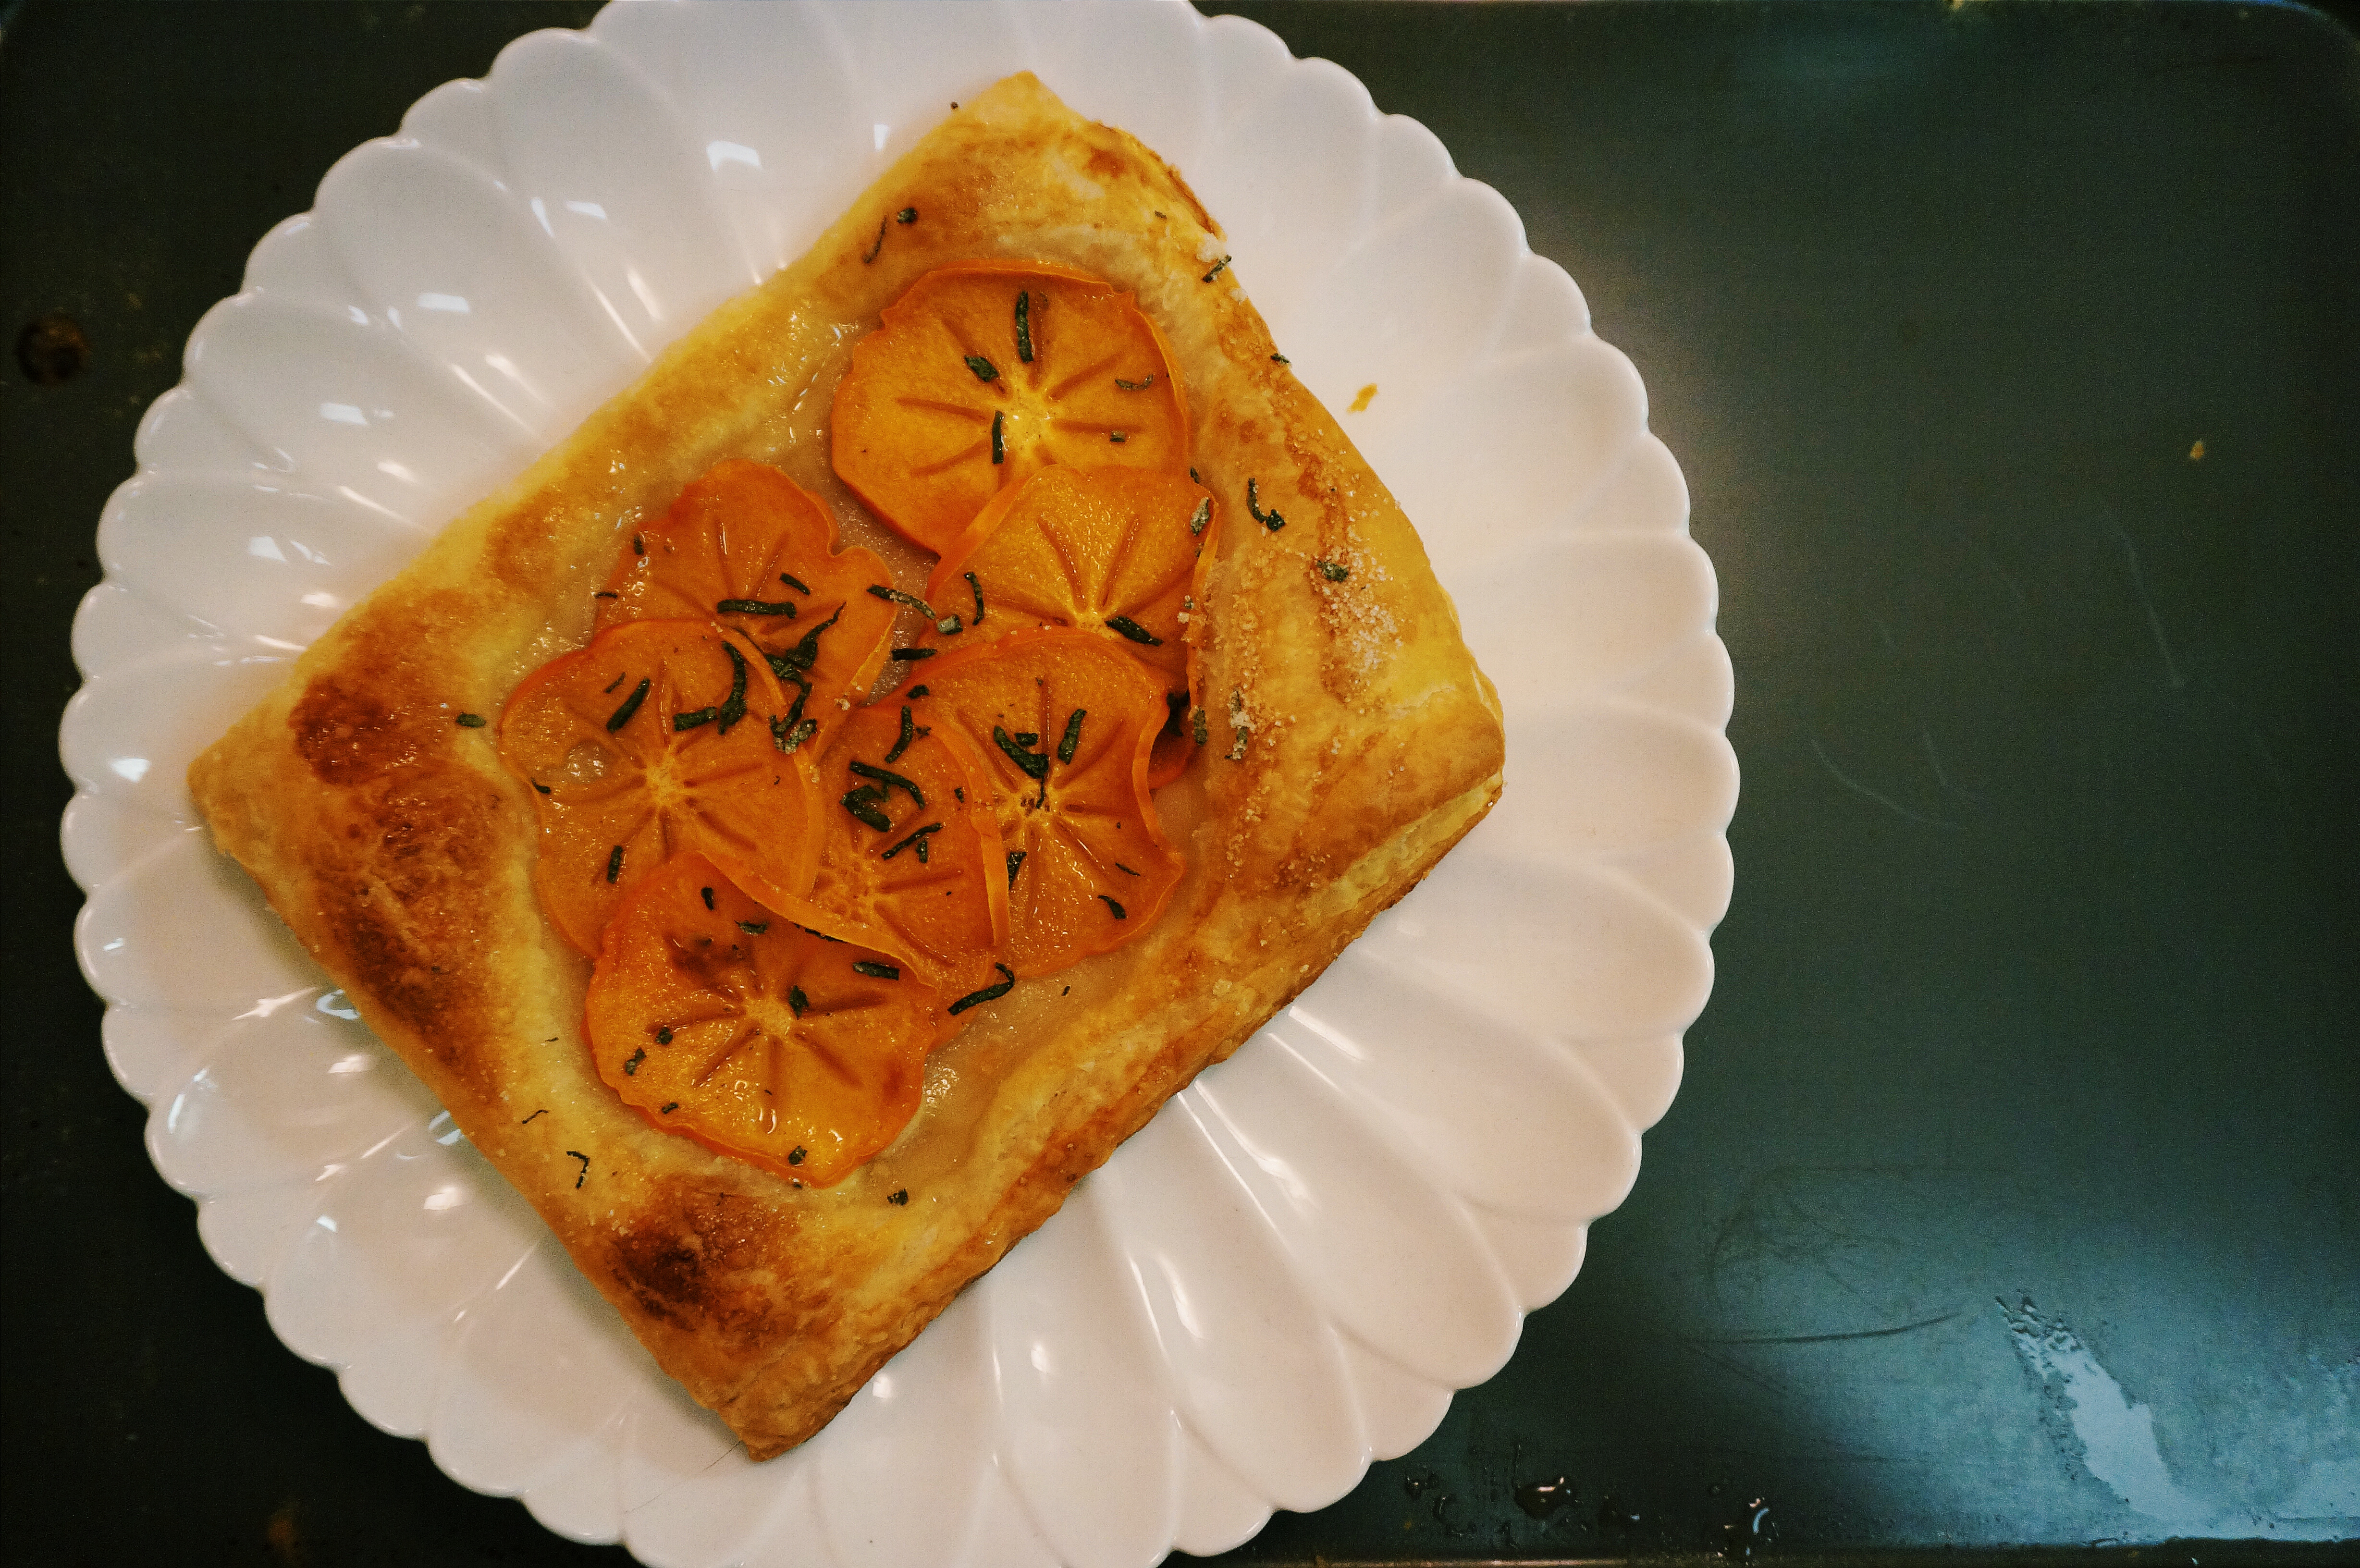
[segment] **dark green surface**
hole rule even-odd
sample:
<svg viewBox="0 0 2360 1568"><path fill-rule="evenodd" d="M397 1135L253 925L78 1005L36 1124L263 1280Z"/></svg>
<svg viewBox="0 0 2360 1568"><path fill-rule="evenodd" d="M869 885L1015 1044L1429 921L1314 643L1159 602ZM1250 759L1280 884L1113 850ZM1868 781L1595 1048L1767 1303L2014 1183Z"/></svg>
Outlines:
<svg viewBox="0 0 2360 1568"><path fill-rule="evenodd" d="M1738 678L1738 886L1679 1101L1648 1138L1640 1184L1501 1378L1460 1398L1437 1437L1321 1516L1278 1518L1240 1559L1630 1555L1746 1547L1758 1517L1773 1551L2256 1535L2289 1530L2289 1496L2338 1463L2360 1487L2360 857L2352 826L2360 579L2360 49L2313 14L2231 5L1819 5L1246 6L1303 53L1336 59L1507 196L1648 381L1653 420L1687 471ZM5 1545L8 1562L272 1561L271 1519L311 1563L610 1562L440 1477L421 1445L377 1434L268 1334L257 1295L218 1275L139 1145L141 1113L108 1079L64 934L78 898L53 859L66 623L94 571L90 529L193 321L337 156L529 26L576 21L588 6L34 6L13 16L0 59L0 292L9 327L61 308L89 332L91 368L57 387L0 374L0 495L24 597L10 634L6 969L28 976L7 1067Z"/></svg>

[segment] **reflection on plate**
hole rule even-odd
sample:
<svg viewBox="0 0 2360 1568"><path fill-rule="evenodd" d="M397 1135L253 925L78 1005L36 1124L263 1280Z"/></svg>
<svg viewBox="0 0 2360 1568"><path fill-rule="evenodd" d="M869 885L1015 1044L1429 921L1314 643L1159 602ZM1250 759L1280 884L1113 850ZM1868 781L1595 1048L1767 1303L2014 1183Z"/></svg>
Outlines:
<svg viewBox="0 0 2360 1568"><path fill-rule="evenodd" d="M1721 735L1732 696L1710 565L1686 534L1686 493L1626 360L1590 334L1580 293L1420 125L1377 114L1357 81L1249 24L1167 5L802 5L611 8L585 33L534 34L503 52L489 81L449 83L329 173L313 211L277 227L190 343L186 382L155 405L99 533L105 571L74 632L87 684L66 717L68 862L90 897L78 936L117 1075L153 1108L148 1141L223 1269L266 1291L272 1325L382 1428L426 1439L443 1470L580 1540L623 1540L648 1563L1132 1564L1245 1541L1275 1508L1317 1508L1433 1431L1451 1394L1502 1367L1529 1311L1571 1280L1590 1221L1619 1202L1679 1076L1679 1039L1710 986L1707 933L1726 907L1735 763ZM1230 232L1235 270L1307 383L1336 409L1379 390L1345 425L1420 526L1510 716L1506 800L1454 855L1230 1062L1204 1075L803 1449L759 1467L656 1369L539 1224L354 1016L199 830L181 779L192 753L284 675L292 656L453 515L623 386L674 335L789 257L959 96L1028 66L1084 113L1130 127L1179 167Z"/></svg>

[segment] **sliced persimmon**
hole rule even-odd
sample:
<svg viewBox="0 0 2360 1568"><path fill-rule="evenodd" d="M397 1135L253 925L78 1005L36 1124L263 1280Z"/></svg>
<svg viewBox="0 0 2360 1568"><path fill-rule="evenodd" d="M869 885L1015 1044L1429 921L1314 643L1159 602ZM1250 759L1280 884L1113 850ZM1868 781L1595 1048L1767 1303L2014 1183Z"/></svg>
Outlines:
<svg viewBox="0 0 2360 1568"><path fill-rule="evenodd" d="M963 637L969 641L1030 626L1062 626L1095 631L1151 669L1164 686L1168 715L1151 763L1152 788L1177 776L1195 749L1186 716L1195 679L1185 627L1218 539L1218 512L1210 493L1184 474L1133 468L1057 466L993 497L965 533L944 552L929 585L928 597L971 615ZM929 634L923 641L942 646L951 639Z"/></svg>
<svg viewBox="0 0 2360 1568"><path fill-rule="evenodd" d="M1159 827L1146 779L1150 748L1167 714L1160 683L1138 663L1094 633L1055 628L1019 632L927 662L919 681L888 702L910 703L917 722L958 734L979 754L990 774L1005 861L1011 919L1007 961L1020 977L1045 975L1141 934L1160 914L1185 868L1182 858Z"/></svg>
<svg viewBox="0 0 2360 1568"><path fill-rule="evenodd" d="M978 261L951 265L925 275L883 312L881 328L857 345L832 407L832 455L837 475L889 525L927 549L939 552L957 538L993 495L1054 463L1110 464L1181 471L1187 465L1188 423L1185 399L1160 331L1131 296L1081 272L1043 263Z"/></svg>
<svg viewBox="0 0 2360 1568"><path fill-rule="evenodd" d="M945 1032L939 996L900 954L848 924L834 928L807 908L782 913L757 901L706 856L687 851L636 884L615 912L585 996L585 1030L599 1075L655 1126L806 1185L829 1185L891 1143L921 1102L924 1058Z"/></svg>
<svg viewBox="0 0 2360 1568"><path fill-rule="evenodd" d="M916 723L913 703L891 699L851 713L816 766L820 860L812 901L894 939L952 1004L999 982L994 958L1009 935L1008 896L990 775L959 734Z"/></svg>
<svg viewBox="0 0 2360 1568"><path fill-rule="evenodd" d="M841 713L837 700L865 698L886 659L897 610L883 593L894 582L883 560L865 549L838 550L836 520L825 504L776 468L744 459L718 463L687 486L663 517L635 531L597 602L597 629L638 619L715 619L744 635L764 652L773 674L793 691L789 708L789 749L821 743Z"/></svg>
<svg viewBox="0 0 2360 1568"><path fill-rule="evenodd" d="M757 647L711 621L626 622L541 669L519 686L500 717L499 740L503 763L531 787L541 829L536 882L545 912L570 942L595 955L606 922L632 885L679 851L705 847L747 860L787 893L808 890L816 857L808 762L784 754L790 703Z"/></svg>

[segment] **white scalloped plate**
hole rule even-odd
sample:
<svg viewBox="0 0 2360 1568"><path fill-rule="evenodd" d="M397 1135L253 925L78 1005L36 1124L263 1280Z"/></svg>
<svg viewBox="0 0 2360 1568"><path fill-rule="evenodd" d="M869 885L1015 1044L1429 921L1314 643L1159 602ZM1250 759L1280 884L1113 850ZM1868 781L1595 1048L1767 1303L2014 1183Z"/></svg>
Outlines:
<svg viewBox="0 0 2360 1568"><path fill-rule="evenodd" d="M185 382L152 408L98 536L106 572L74 628L85 686L65 716L66 857L89 898L77 935L117 1076L152 1108L148 1146L225 1271L266 1290L270 1322L297 1353L338 1368L354 1406L476 1490L515 1495L556 1532L626 1543L648 1563L1141 1564L1246 1541L1275 1508L1318 1508L1434 1430L1452 1392L1500 1369L1530 1311L1572 1279L1590 1221L1616 1205L1635 1176L1638 1134L1668 1105L1731 887L1731 666L1713 631L1716 586L1632 367L1590 332L1583 298L1491 190L1458 177L1439 143L1328 62L1295 60L1267 30L1171 5L617 5L583 33L541 32L505 49L487 81L448 83L330 171L312 212L278 226L188 344ZM1229 1063L1204 1075L803 1448L759 1467L661 1374L519 1201L364 1028L200 831L181 779L192 753L284 675L290 658L455 513L625 385L670 338L790 257L955 99L1028 66L1083 112L1130 127L1177 165L1229 231L1235 270L1309 386L1338 409L1369 382L1381 392L1345 425L1420 527L1510 718L1505 800L1441 867Z"/></svg>

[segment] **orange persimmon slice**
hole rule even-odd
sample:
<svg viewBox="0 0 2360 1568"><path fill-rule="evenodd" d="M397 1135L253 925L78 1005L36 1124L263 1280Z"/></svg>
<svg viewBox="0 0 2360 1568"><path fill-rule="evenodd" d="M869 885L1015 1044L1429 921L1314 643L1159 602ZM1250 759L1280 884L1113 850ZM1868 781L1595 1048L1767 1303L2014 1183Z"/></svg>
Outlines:
<svg viewBox="0 0 2360 1568"><path fill-rule="evenodd" d="M1185 866L1158 824L1146 781L1150 746L1167 716L1160 682L1142 667L1097 634L1057 627L1017 633L927 662L920 681L887 701L910 703L918 723L955 731L977 751L989 771L1004 854L1011 923L1006 960L1022 978L1048 974L1091 954L1112 949L1142 931L1159 916Z"/></svg>
<svg viewBox="0 0 2360 1568"><path fill-rule="evenodd" d="M744 858L786 893L807 891L817 856L808 764L783 753L789 702L755 646L710 621L627 622L541 669L518 686L499 721L502 762L531 788L541 830L536 881L545 912L571 943L595 955L606 923L631 886L682 849L707 848Z"/></svg>
<svg viewBox="0 0 2360 1568"><path fill-rule="evenodd" d="M794 1181L819 1187L832 1183L893 1141L920 1103L925 1056L946 1033L939 996L900 955L850 924L833 925L809 908L792 908L794 919L756 901L708 858L690 851L675 856L631 888L609 924L585 999L585 1032L600 1076L654 1125Z"/></svg>
<svg viewBox="0 0 2360 1568"><path fill-rule="evenodd" d="M836 474L881 519L923 547L940 552L960 534L994 494L1054 463L1112 464L1182 471L1188 462L1186 403L1161 332L1130 296L1080 272L1043 263L978 261L951 265L925 275L883 312L881 328L857 345L832 407L832 455Z"/></svg>
<svg viewBox="0 0 2360 1568"><path fill-rule="evenodd" d="M825 505L773 466L729 459L690 484L662 518L636 531L597 601L596 629L640 618L716 619L743 634L762 650L781 683L795 690L789 709L789 750L819 740L840 715L837 700L865 698L884 662L897 611L893 602L870 591L893 585L884 561L866 549L836 550L836 524Z"/></svg>
<svg viewBox="0 0 2360 1568"><path fill-rule="evenodd" d="M1210 492L1182 474L1133 468L1056 466L1037 474L1018 488L1001 491L944 553L930 583L928 598L973 615L967 637L990 637L1028 626L1065 626L1097 632L1153 670L1165 689L1168 717L1151 761L1150 785L1157 787L1177 776L1195 749L1185 720L1195 681L1185 624L1215 551L1219 524ZM929 634L923 641L939 647L951 639Z"/></svg>
<svg viewBox="0 0 2360 1568"><path fill-rule="evenodd" d="M1006 879L989 774L958 735L917 724L911 702L890 700L852 713L816 767L820 859L812 902L894 939L952 1004L999 982L994 957L1010 934Z"/></svg>

